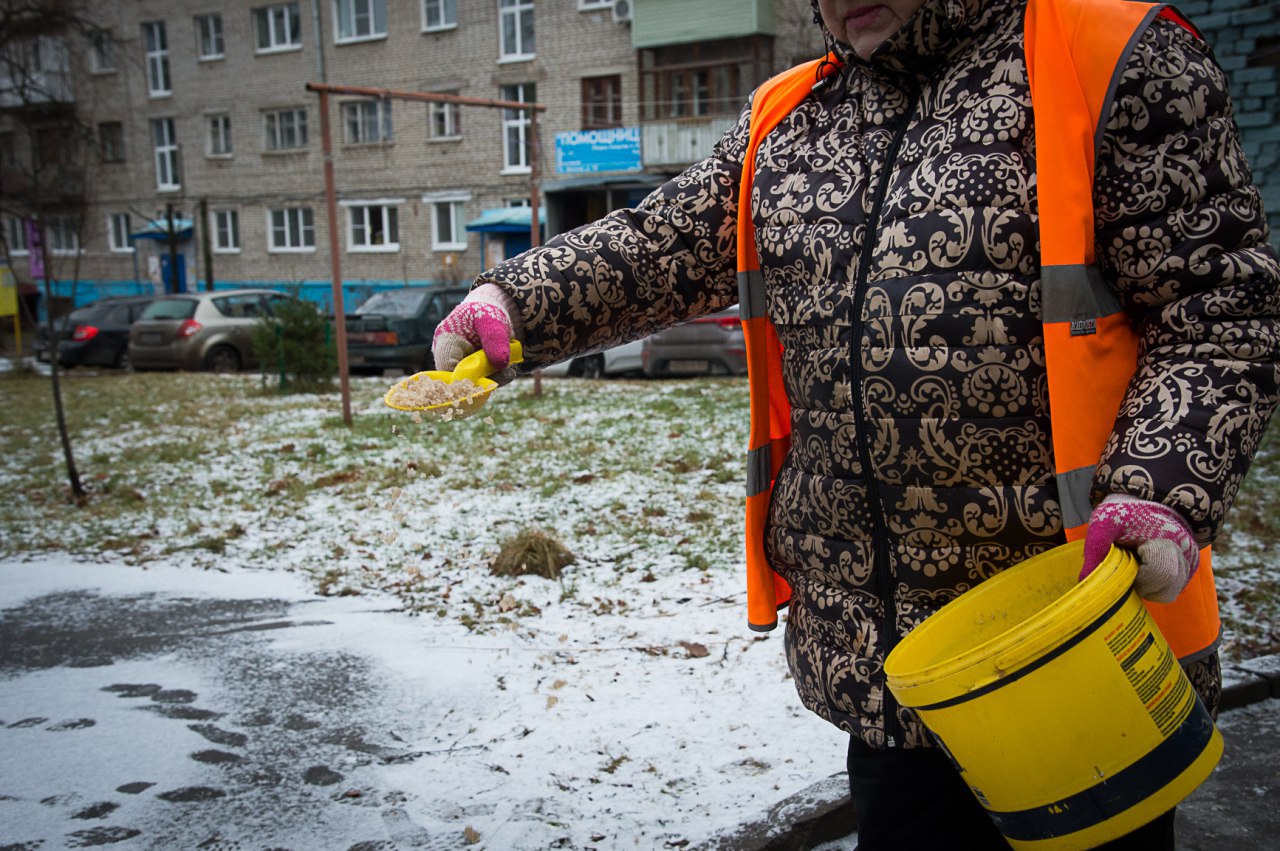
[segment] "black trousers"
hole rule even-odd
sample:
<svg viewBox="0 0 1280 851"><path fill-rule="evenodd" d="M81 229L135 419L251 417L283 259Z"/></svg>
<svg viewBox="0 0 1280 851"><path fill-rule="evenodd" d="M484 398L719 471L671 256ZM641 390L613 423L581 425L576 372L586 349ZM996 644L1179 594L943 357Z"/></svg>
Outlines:
<svg viewBox="0 0 1280 851"><path fill-rule="evenodd" d="M848 766L851 794L858 821L858 851L1007 851L1010 847L944 754L936 748L874 750L854 736L849 747ZM1173 809L1146 826L1100 847L1109 851L1175 851Z"/></svg>

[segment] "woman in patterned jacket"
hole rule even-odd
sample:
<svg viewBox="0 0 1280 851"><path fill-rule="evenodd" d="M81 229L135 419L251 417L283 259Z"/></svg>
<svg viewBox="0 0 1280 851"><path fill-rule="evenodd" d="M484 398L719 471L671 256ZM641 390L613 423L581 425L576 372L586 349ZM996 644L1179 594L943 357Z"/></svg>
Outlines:
<svg viewBox="0 0 1280 851"><path fill-rule="evenodd" d="M1054 479L1039 298L1041 292L1033 120L1024 51L1024 0L812 0L838 67L759 144L750 211L769 317L782 343L784 380L791 411L792 444L772 491L765 541L769 564L792 586L785 650L801 700L809 709L851 734L848 763L862 849L1001 848L1007 845L911 712L895 705L885 685L882 662L893 643L939 607L986 578L1064 541L1063 516ZM1172 21L1156 17L1131 47L1105 120L1094 180L1096 264L1142 340L1138 368L1092 483L1090 535L1140 550L1139 593L1153 600L1174 598L1194 571L1197 548L1213 542L1278 398L1280 273L1259 196L1242 152L1223 73L1201 37ZM737 302L735 236L751 105L710 154L640 203L560 236L485 273L436 336L435 361L443 370L477 347L505 365L508 339L519 338L529 369L616 345ZM1221 677L1215 649L1183 663L1207 707L1215 710ZM1107 848L1173 848L1171 813ZM1166 439L1143 441L1143 426L1155 420Z"/></svg>

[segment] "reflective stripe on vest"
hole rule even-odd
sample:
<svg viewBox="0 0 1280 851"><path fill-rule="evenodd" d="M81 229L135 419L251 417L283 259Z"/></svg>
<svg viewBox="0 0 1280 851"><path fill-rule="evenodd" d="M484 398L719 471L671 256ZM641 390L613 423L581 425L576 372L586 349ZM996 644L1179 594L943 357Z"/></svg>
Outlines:
<svg viewBox="0 0 1280 851"><path fill-rule="evenodd" d="M1137 361L1137 335L1094 263L1092 194L1095 156L1115 86L1129 54L1151 19L1159 13L1195 30L1167 6L1109 0L1029 0L1026 17L1026 55L1035 120L1042 271L1042 309L1056 476L1067 540L1083 536L1091 510L1089 494L1096 466ZM739 198L738 243L739 292L751 389L746 518L748 625L757 631L776 627L778 609L789 600L790 588L767 564L764 541L771 488L789 446L790 410L782 380L781 345L767 314L767 297L754 242L752 188L757 152L762 139L810 94L818 74L836 71L834 55L795 67L767 81L756 91ZM1184 661L1214 649L1221 631L1208 548L1193 581L1174 604L1147 604L1175 652Z"/></svg>

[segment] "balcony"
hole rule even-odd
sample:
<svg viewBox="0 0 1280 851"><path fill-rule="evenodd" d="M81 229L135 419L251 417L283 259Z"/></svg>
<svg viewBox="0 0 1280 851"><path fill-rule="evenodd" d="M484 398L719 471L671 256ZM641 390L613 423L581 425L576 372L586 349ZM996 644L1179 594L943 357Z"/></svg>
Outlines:
<svg viewBox="0 0 1280 851"><path fill-rule="evenodd" d="M736 122L738 115L722 115L661 122L649 122L641 126L642 163L645 168L655 168L684 167L709 155L716 143Z"/></svg>

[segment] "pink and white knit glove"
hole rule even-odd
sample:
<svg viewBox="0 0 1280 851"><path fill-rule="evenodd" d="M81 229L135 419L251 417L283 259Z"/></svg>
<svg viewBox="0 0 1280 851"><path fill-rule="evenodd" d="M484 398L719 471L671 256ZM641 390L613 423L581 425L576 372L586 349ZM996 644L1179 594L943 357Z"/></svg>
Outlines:
<svg viewBox="0 0 1280 851"><path fill-rule="evenodd" d="M1083 580L1104 560L1112 544L1136 551L1139 561L1139 568L1134 587L1141 598L1160 603L1171 603L1183 590L1198 567L1199 551L1188 525L1177 512L1161 504L1125 495L1110 494L1093 510L1085 538L1084 563L1078 579Z"/></svg>
<svg viewBox="0 0 1280 851"><path fill-rule="evenodd" d="M463 358L481 348L497 371L501 372L509 366L510 344L515 337L512 317L516 314L514 304L497 285L485 284L471 291L463 302L454 309L437 327L433 337L432 352L436 370L452 371Z"/></svg>

